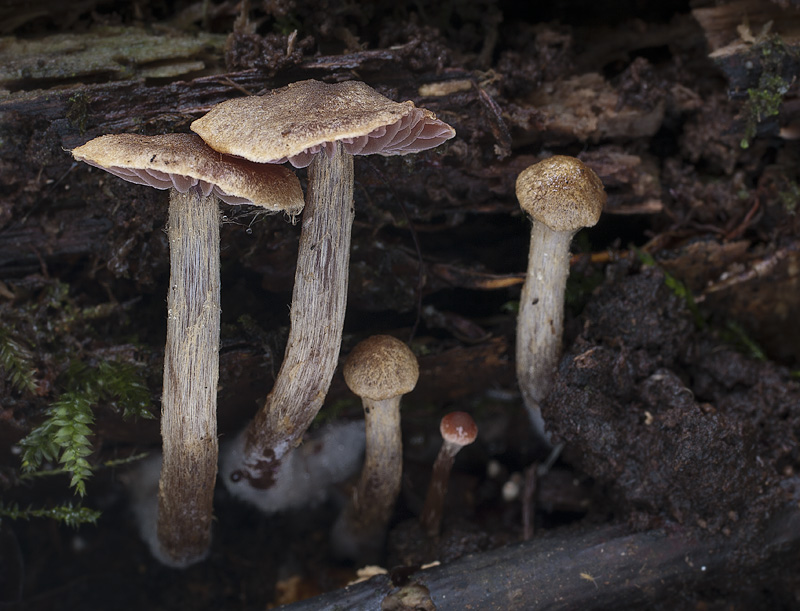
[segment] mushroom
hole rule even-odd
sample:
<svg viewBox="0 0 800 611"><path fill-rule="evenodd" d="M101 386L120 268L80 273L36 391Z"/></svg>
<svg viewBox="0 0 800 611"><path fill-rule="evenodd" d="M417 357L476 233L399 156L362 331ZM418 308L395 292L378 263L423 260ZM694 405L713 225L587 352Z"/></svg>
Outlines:
<svg viewBox="0 0 800 611"><path fill-rule="evenodd" d="M262 95L221 102L206 115L190 125L214 150L263 163L290 163L296 167L310 166L291 309L291 327L283 362L267 401L222 460L221 471L232 494L248 498L250 491L237 490L245 485L264 490L273 485L282 458L297 445L324 402L338 360L347 294L350 238L353 219L353 154L402 155L432 148L455 136L455 131L429 111L415 107L412 102L397 103L381 95L364 83L350 81L334 85L308 79Z"/></svg>
<svg viewBox="0 0 800 611"><path fill-rule="evenodd" d="M364 466L350 503L342 513L334 528L333 541L340 554L374 560L383 543L383 536L400 490L402 471L402 447L400 417L400 401L402 396L415 388L419 374L418 364L413 352L401 341L389 335L375 335L364 340L355 346L346 359L343 371L345 381L351 391L360 397L364 408L366 444Z"/></svg>
<svg viewBox="0 0 800 611"><path fill-rule="evenodd" d="M569 268L569 247L573 236L580 228L595 226L607 200L603 185L597 174L576 158L565 156L553 156L528 167L517 177L516 194L521 207L532 220L528 268L521 294L517 326L516 367L518 382L534 429L546 440L544 422L541 415L540 404L549 391L561 352L564 310L564 295Z"/></svg>
<svg viewBox="0 0 800 611"><path fill-rule="evenodd" d="M440 422L440 432L443 439L443 443L434 463L431 478L422 511L420 515L420 523L427 536L433 537L438 536L442 517L444 502L446 496L449 476L457 453L465 446L474 442L478 433L478 428L472 417L467 412L457 411L445 415Z"/></svg>
<svg viewBox="0 0 800 611"><path fill-rule="evenodd" d="M174 134L148 136L124 134L101 136L71 151L75 158L110 172L128 181L170 190L168 233L170 248L170 277L162 401L161 431L163 455L158 496L157 540L160 546L153 553L166 564L182 568L202 559L208 551L212 513L212 499L217 467L216 403L220 322L220 271L218 198L230 204L255 204L273 212L281 210L297 215L304 205L298 179L287 168L259 164L223 156L211 149L195 134Z"/></svg>

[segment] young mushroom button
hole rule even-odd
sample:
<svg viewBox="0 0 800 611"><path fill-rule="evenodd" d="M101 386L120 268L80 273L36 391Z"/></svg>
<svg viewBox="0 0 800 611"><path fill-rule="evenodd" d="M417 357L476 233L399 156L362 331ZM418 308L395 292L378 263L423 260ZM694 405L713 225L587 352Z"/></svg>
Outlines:
<svg viewBox="0 0 800 611"><path fill-rule="evenodd" d="M338 359L347 296L350 239L353 219L353 155L405 155L437 146L455 135L455 131L429 111L415 107L411 101L399 103L386 98L362 82L349 81L331 85L310 79L261 95L222 102L190 126L215 150L257 162L284 163L309 168L306 206L304 211L291 309L291 328L282 366L264 406L223 459L221 469L232 494L248 497L244 486L262 489L272 486L282 458L298 444L324 402Z"/></svg>
<svg viewBox="0 0 800 611"><path fill-rule="evenodd" d="M607 200L601 179L578 159L566 156L553 156L529 167L518 176L516 183L516 194L521 207L532 220L528 268L521 295L517 327L516 365L518 381L534 429L546 440L544 422L541 416L540 403L547 395L561 352L564 310L564 293L569 272L569 248L572 237L580 228L595 226Z"/></svg>
<svg viewBox="0 0 800 611"><path fill-rule="evenodd" d="M431 478L422 511L420 515L420 523L427 536L434 537L439 534L449 476L457 453L464 447L474 442L478 433L478 428L472 417L468 413L459 411L449 413L443 417L440 423L440 432L443 439L443 443L434 463Z"/></svg>
<svg viewBox="0 0 800 611"><path fill-rule="evenodd" d="M281 210L291 215L299 214L304 204L298 178L281 166L267 166L224 156L212 150L198 136L186 134L150 136L123 134L98 137L72 151L74 158L112 173L128 181L170 191L169 217L170 277L161 418L163 456L158 494L157 537L143 532L146 540L158 543L152 551L165 564L181 568L202 559L208 551L212 514L212 499L217 467L216 401L220 320L219 237L218 198L230 204L254 204L273 212Z"/></svg>
<svg viewBox="0 0 800 611"><path fill-rule="evenodd" d="M349 507L345 509L334 530L334 544L340 554L362 559L374 561L379 550L400 489L402 474L402 447L400 417L400 398L415 388L419 373L416 357L402 341L387 335L376 335L363 340L349 354L343 369L344 378L349 388L362 399L365 415L366 441L365 460L361 476Z"/></svg>

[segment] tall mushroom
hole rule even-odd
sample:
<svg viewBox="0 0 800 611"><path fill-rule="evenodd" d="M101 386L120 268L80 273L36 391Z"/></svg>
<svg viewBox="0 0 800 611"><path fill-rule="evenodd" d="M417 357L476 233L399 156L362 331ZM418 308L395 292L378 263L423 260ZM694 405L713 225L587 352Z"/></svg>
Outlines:
<svg viewBox="0 0 800 611"><path fill-rule="evenodd" d="M534 429L546 440L545 426L541 415L540 404L548 393L561 351L564 311L564 295L569 268L569 249L572 238L580 228L595 226L607 200L603 185L597 174L576 158L557 155L536 163L521 172L516 181L516 194L521 207L532 220L528 268L521 295L517 326L516 367L518 382Z"/></svg>
<svg viewBox="0 0 800 611"><path fill-rule="evenodd" d="M245 97L221 103L190 126L215 150L265 164L289 162L296 167L309 166L306 205L303 218L291 312L291 327L283 362L272 390L262 408L222 460L221 469L231 493L246 497L255 489L264 489L273 485L281 460L300 440L324 402L337 363L347 296L350 239L353 217L353 154L402 155L432 148L455 136L455 131L429 111L415 107L412 102L397 103L381 95L364 83L350 81L334 85L308 79L260 96Z"/></svg>
<svg viewBox="0 0 800 611"><path fill-rule="evenodd" d="M343 371L345 381L351 391L362 399L365 416L366 451L363 469L351 503L343 512L334 529L334 544L342 554L374 562L375 556L382 546L385 530L400 491L402 472L402 445L400 415L400 401L402 396L412 391L416 385L419 375L418 362L412 351L399 339L386 335L376 335L367 338L355 346L346 359Z"/></svg>
<svg viewBox="0 0 800 611"><path fill-rule="evenodd" d="M170 190L168 234L170 247L170 275L161 421L163 455L158 496L157 539L160 546L152 551L163 562L172 566L186 566L203 558L208 551L212 513L212 499L217 467L216 403L220 322L220 271L218 198L230 204L254 204L274 212L282 210L293 216L302 211L303 199L298 179L287 168L257 164L220 155L194 134L172 134L153 136L123 134L101 136L71 151L75 158L112 173L128 181Z"/></svg>

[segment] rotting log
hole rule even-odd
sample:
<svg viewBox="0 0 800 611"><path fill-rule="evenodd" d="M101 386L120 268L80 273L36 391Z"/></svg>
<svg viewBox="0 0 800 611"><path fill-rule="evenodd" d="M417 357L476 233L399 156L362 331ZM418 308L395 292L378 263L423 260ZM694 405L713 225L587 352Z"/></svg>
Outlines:
<svg viewBox="0 0 800 611"><path fill-rule="evenodd" d="M478 554L471 554L451 563L413 572L406 567L317 597L280 607L285 611L309 611L323 609L370 609L458 611L573 610L652 608L665 600L671 600L681 588L711 587L732 593L749 586L736 569L744 562L753 584L761 579L762 586L787 574L800 558L800 509L796 502L771 520L759 542L758 556L748 559L734 539L701 535L689 528L673 525L651 531L631 533L623 526L603 526L589 531L560 533Z"/></svg>

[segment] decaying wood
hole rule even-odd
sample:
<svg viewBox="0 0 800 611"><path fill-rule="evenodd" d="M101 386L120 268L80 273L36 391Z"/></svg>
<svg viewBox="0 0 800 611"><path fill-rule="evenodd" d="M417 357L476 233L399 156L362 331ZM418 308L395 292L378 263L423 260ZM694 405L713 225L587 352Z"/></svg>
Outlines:
<svg viewBox="0 0 800 611"><path fill-rule="evenodd" d="M771 33L781 35L787 43L792 44L800 41L800 14L796 11L771 3L758 0L738 0L707 7L696 8L691 12L703 28L711 50L712 54L729 54L738 52L757 41L758 37L762 38Z"/></svg>
<svg viewBox="0 0 800 611"><path fill-rule="evenodd" d="M637 138L651 136L657 131L662 121L665 107L663 101L646 108L635 108L626 104L619 94L600 74L588 73L541 87L526 100L541 112L545 139L551 145L573 141L594 142L604 139L625 138Z"/></svg>
<svg viewBox="0 0 800 611"><path fill-rule="evenodd" d="M800 64L800 14L797 10L758 0L739 0L718 6L696 9L691 12L704 29L711 51L710 56L725 73L729 81L732 94L743 98L748 89L758 88L763 74L767 72L784 78L787 83L793 84ZM779 45L774 49L770 49L770 45Z"/></svg>
<svg viewBox="0 0 800 611"><path fill-rule="evenodd" d="M647 532L630 533L622 526L607 526L578 533L560 533L462 558L456 561L424 570L399 569L393 574L376 576L365 582L304 601L280 607L286 611L308 611L320 609L403 609L430 608L439 611L526 611L532 609L587 610L651 608L680 589L705 585L735 591L748 585L730 580L737 567L737 556L741 551L734 540L723 538L700 539L688 529L676 526ZM753 580L785 573L797 560L800 547L800 510L795 504L772 518L763 539L762 555L751 558L738 556ZM404 592L413 592L431 607L389 606L403 597Z"/></svg>
<svg viewBox="0 0 800 611"><path fill-rule="evenodd" d="M136 78L174 78L204 71L209 58L219 57L227 36L209 34L189 35L175 31L168 36L158 35L140 28L104 27L82 34L61 34L33 40L8 38L0 46L0 86L13 90L42 88L52 84L82 83L100 78L104 80L118 80Z"/></svg>

